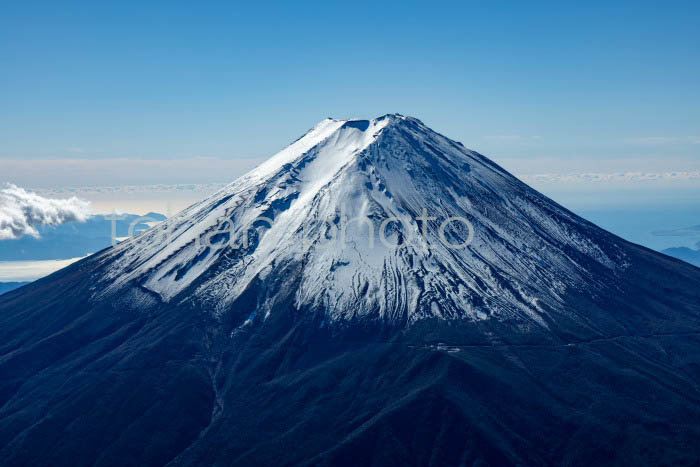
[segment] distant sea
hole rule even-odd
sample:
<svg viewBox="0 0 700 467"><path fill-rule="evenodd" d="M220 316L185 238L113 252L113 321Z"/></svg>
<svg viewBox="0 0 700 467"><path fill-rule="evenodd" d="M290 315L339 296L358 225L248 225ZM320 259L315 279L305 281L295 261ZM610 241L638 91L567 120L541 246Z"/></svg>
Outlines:
<svg viewBox="0 0 700 467"><path fill-rule="evenodd" d="M699 248L700 230L695 234L689 233L687 228L700 225L700 190L665 190L661 191L639 190L616 191L612 190L587 190L583 192L558 190L549 192L541 187L536 187L553 199L577 214L607 230L629 241L660 251L667 248L680 247Z"/></svg>

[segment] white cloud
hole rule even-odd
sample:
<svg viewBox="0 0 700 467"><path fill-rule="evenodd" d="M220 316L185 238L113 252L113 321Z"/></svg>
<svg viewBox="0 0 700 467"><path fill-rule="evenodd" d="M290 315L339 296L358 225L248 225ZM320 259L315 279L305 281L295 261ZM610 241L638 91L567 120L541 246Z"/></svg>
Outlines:
<svg viewBox="0 0 700 467"><path fill-rule="evenodd" d="M40 225L58 225L66 222L87 220L89 210L89 202L73 197L66 199L52 199L43 197L11 184L6 184L0 191L0 240L4 240L22 237L23 235L40 236L36 228Z"/></svg>
<svg viewBox="0 0 700 467"><path fill-rule="evenodd" d="M489 135L484 138L488 140L499 141L518 141L533 140L537 140L541 139L541 136L535 135L528 136L518 135Z"/></svg>
<svg viewBox="0 0 700 467"><path fill-rule="evenodd" d="M523 138L519 135L489 135L484 137L489 140L506 141L514 141L522 139Z"/></svg>
<svg viewBox="0 0 700 467"><path fill-rule="evenodd" d="M674 157L661 153L644 157L633 157L617 158L599 154L594 157L577 156L565 157L522 157L518 158L508 157L494 157L495 161L511 173L522 175L547 174L552 173L565 175L570 174L601 173L609 174L641 172L661 173L670 172L700 172L700 158L684 157Z"/></svg>
<svg viewBox="0 0 700 467"><path fill-rule="evenodd" d="M70 153L79 154L84 154L88 152L85 148L75 146L73 147L66 148L66 151Z"/></svg>
<svg viewBox="0 0 700 467"><path fill-rule="evenodd" d="M153 159L108 158L98 159L67 158L45 159L30 159L4 158L0 156L0 183L5 181L32 188L50 188L72 186L105 186L203 183L222 182L231 182L260 163L264 158L225 158Z"/></svg>
<svg viewBox="0 0 700 467"><path fill-rule="evenodd" d="M65 260L51 260L29 261L0 261L0 282L28 282L33 281L48 275L73 263L84 258L73 258Z"/></svg>
<svg viewBox="0 0 700 467"><path fill-rule="evenodd" d="M696 136L683 136L679 137L663 136L645 136L643 137L632 137L624 139L624 142L631 144L650 146L677 144L700 144L700 137Z"/></svg>
<svg viewBox="0 0 700 467"><path fill-rule="evenodd" d="M667 230L663 230L653 231L651 235L658 236L686 237L695 237L700 236L700 225L696 225L690 227L682 228Z"/></svg>
<svg viewBox="0 0 700 467"><path fill-rule="evenodd" d="M632 182L655 181L700 181L700 171L689 172L685 171L653 172L645 172L636 171L632 172L600 173L593 172L560 174L556 173L550 173L519 175L517 176L528 183L549 182Z"/></svg>

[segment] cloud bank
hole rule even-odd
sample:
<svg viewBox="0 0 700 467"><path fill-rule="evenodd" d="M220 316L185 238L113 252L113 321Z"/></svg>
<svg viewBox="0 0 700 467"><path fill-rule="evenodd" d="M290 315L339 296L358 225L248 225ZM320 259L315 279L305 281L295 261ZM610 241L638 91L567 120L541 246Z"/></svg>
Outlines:
<svg viewBox="0 0 700 467"><path fill-rule="evenodd" d="M86 159L70 158L42 159L21 159L3 158L0 154L0 174L11 174L6 180L25 187L38 188L77 186L106 186L176 184L229 183L258 165L266 158L247 158L231 159L209 158L169 159L156 160L127 158Z"/></svg>
<svg viewBox="0 0 700 467"><path fill-rule="evenodd" d="M0 188L0 240L14 239L27 235L39 237L39 233L36 227L40 225L58 225L66 222L77 221L85 221L89 214L89 202L73 197L66 199L50 199L27 191L15 185L8 184Z"/></svg>
<svg viewBox="0 0 700 467"><path fill-rule="evenodd" d="M652 232L652 235L657 236L664 236L687 237L693 237L700 236L700 225L696 225L689 227L676 229L655 231ZM695 245L700 247L700 241Z"/></svg>
<svg viewBox="0 0 700 467"><path fill-rule="evenodd" d="M568 174L548 173L538 174L518 175L519 178L527 183L566 182L623 182L658 181L696 181L700 180L700 171L675 171L671 172L629 172L607 173L578 173Z"/></svg>

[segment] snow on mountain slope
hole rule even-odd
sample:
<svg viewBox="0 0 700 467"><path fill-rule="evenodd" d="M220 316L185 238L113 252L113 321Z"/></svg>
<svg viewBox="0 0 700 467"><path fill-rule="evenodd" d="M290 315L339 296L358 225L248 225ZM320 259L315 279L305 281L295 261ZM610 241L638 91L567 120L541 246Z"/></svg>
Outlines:
<svg viewBox="0 0 700 467"><path fill-rule="evenodd" d="M617 238L583 220L533 190L483 156L435 132L416 119L394 114L370 120L324 120L287 148L215 194L181 212L163 225L104 252L101 259L107 268L107 286L100 296L106 296L135 283L159 295L163 301L200 300L216 313L224 313L254 282L265 284L257 306L246 324L267 318L278 295L284 291L292 295L296 308L320 310L336 321L363 317L410 323L427 317L479 320L491 318L518 320L527 326L546 327L550 314L567 312L562 297L568 289L590 294L615 285L609 280L625 268L626 260Z"/></svg>

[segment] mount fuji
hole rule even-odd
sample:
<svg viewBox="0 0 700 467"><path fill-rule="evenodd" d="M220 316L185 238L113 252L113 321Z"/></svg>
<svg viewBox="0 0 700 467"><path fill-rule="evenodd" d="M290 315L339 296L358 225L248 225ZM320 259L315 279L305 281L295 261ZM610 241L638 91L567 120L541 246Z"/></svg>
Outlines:
<svg viewBox="0 0 700 467"><path fill-rule="evenodd" d="M584 220L526 185L485 157L429 129L417 119L392 113L372 120L324 120L278 154L218 192L146 232L100 252L36 282L0 296L0 465L466 465L693 464L700 454L700 269L628 242Z"/></svg>

